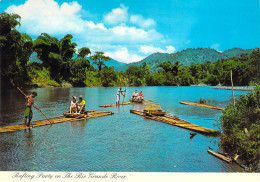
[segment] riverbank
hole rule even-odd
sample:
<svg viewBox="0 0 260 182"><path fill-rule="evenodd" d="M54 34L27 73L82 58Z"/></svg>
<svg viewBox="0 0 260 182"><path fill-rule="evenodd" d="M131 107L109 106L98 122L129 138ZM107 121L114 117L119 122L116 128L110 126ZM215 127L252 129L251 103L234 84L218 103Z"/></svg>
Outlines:
<svg viewBox="0 0 260 182"><path fill-rule="evenodd" d="M74 86L71 83L67 82L63 82L60 84L56 82L53 81L53 83L46 82L44 83L34 83L30 85L30 88L41 88L58 87L71 88ZM204 84L200 84L198 85L189 85L192 87L209 87L213 89L219 89L228 90L232 90L232 86L212 86ZM255 86L234 86L233 89L237 91L252 91L257 87ZM115 87L119 87L122 85L117 85L119 86L113 86ZM98 86L94 86L94 87L101 87L97 85ZM87 87L93 87L93 86L86 86ZM129 85L125 85L128 86L129 88Z"/></svg>
<svg viewBox="0 0 260 182"><path fill-rule="evenodd" d="M260 147L260 124L259 126L260 112L259 104L260 102L260 88L258 85L255 90L251 93L242 96L238 99L236 99L236 104L230 103L224 110L220 120L220 125L223 132L220 143L224 150L226 152L233 158L235 158L242 162L246 166L248 166L250 171L260 171L260 161L259 156L260 150L259 145Z"/></svg>
<svg viewBox="0 0 260 182"><path fill-rule="evenodd" d="M257 87L255 86L234 86L233 88L234 90L245 91L251 91L255 89ZM232 86L214 86L211 88L216 89L221 89L228 90L232 90Z"/></svg>

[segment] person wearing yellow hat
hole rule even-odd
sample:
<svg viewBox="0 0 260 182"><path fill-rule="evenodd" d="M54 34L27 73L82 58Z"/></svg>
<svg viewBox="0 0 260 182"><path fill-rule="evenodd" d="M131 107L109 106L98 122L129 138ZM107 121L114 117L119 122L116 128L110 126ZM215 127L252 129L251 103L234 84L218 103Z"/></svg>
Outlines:
<svg viewBox="0 0 260 182"><path fill-rule="evenodd" d="M77 104L79 113L81 113L81 114L85 112L85 107L86 103L84 99L83 101L83 97L81 94L79 97L79 102Z"/></svg>
<svg viewBox="0 0 260 182"><path fill-rule="evenodd" d="M77 103L76 98L77 97L73 96L71 102L70 109L70 113L73 113L71 112L76 113L77 111Z"/></svg>

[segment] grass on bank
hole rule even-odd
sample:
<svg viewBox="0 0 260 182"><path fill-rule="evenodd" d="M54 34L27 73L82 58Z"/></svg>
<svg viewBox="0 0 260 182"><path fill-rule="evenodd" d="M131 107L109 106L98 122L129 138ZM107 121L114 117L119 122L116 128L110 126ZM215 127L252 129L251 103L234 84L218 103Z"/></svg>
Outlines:
<svg viewBox="0 0 260 182"><path fill-rule="evenodd" d="M29 67L28 72L28 76L30 77L32 84L35 84L39 86L37 87L58 87L61 85L55 81L51 79L49 70L44 67L39 67L35 68Z"/></svg>
<svg viewBox="0 0 260 182"><path fill-rule="evenodd" d="M220 121L220 125L223 132L220 144L226 152L228 152L231 157L238 155L240 160L242 160L244 164L248 166L251 171L260 171L260 107L260 87L259 84L253 92L242 96L237 100L234 107L233 102L228 105L223 112Z"/></svg>

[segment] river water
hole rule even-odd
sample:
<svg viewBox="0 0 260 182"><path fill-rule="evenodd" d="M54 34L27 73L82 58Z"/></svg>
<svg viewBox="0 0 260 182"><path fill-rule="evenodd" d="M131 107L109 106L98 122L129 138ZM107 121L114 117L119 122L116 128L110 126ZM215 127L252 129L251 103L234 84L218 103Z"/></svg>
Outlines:
<svg viewBox="0 0 260 182"><path fill-rule="evenodd" d="M83 95L87 103L86 110L111 110L114 115L73 122L68 122L7 133L0 133L0 171L99 171L142 172L239 172L243 170L234 164L228 164L206 153L210 146L215 152L219 150L219 138L198 134L190 140L190 131L170 125L155 121L130 113L130 109L143 109L143 104L106 108L100 108L99 105L115 103L117 88L113 87L108 88L94 87L92 88L42 88L27 90L25 92L37 91L38 95L35 99L35 103L49 117L60 115L69 108L71 97ZM199 87L127 87L126 100L128 100L135 89L143 91L145 99L154 100L154 103L160 103L162 108L169 114L177 116L192 123L218 130L217 121L221 115L221 111L179 104L179 101L196 102L201 98L210 100L210 104L223 107L232 101L232 91L215 89L208 87ZM0 127L22 123L24 117L25 99L16 89L8 90L2 89L1 95L0 122ZM40 119L44 117L39 111L33 109L33 120ZM249 92L247 91L235 91L236 98Z"/></svg>

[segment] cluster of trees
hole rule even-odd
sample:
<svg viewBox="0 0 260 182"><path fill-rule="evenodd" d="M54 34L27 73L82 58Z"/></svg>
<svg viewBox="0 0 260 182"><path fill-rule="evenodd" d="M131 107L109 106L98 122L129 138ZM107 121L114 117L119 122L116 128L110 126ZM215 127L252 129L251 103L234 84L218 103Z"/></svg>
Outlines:
<svg viewBox="0 0 260 182"><path fill-rule="evenodd" d="M10 79L21 85L29 85L43 83L46 85L59 86L65 83L69 83L74 86L84 87L85 86L115 86L124 85L139 86L143 85L154 86L175 86L179 85L184 86L203 83L210 85L230 85L230 70L233 70L233 75L234 85L252 85L259 82L260 49L256 49L250 54L244 54L240 57L235 57L227 59L222 59L214 63L208 62L200 64L193 64L186 66L180 62L172 59L162 62L158 59L157 69L152 69L145 61L140 65L129 66L125 72L120 72L111 67L107 67L104 62L111 60L101 52L96 52L90 57L91 52L89 48L83 47L78 50L78 54L76 54L76 43L72 42L73 36L69 34L60 39L60 40L45 33L40 34L34 42L29 35L20 32L15 29L16 26L20 26L20 16L16 14L1 13L0 16L1 30L0 28L1 73L1 84L10 83ZM41 63L31 62L28 60L34 51ZM92 65L89 60L94 61ZM199 49L194 51L204 51ZM89 56L88 60L85 56Z"/></svg>
<svg viewBox="0 0 260 182"><path fill-rule="evenodd" d="M1 84L10 83L10 79L16 78L18 82L27 83L29 79L26 69L27 61L33 51L33 42L31 37L26 34L18 32L15 28L16 26L20 26L20 22L21 18L19 15L15 14L9 15L11 14L3 13L0 16L0 22L1 26L0 31L0 43L1 75L1 80L2 80Z"/></svg>
<svg viewBox="0 0 260 182"><path fill-rule="evenodd" d="M84 57L88 56L91 52L90 49L85 47L80 48L77 57L73 58L76 52L76 48L77 44L72 42L73 36L69 34L65 35L62 39L58 40L57 38L53 37L46 33L43 33L37 37L37 39L33 41L29 35L19 32L14 28L20 24L21 17L16 14L9 14L4 12L0 14L0 21L1 27L0 31L1 73L1 84L6 86L10 84L10 80L14 80L16 84L25 85L31 85L34 79L35 83L41 79L57 86L63 82L68 82L75 86L85 86L86 77L88 71L95 71L94 67L90 64L89 60ZM109 60L110 58L105 56L103 52L97 52L89 58L98 66L98 77L103 75L101 71L105 61ZM33 52L37 52L37 56L41 61L41 63L30 62L29 59ZM47 76L49 79L45 80Z"/></svg>
<svg viewBox="0 0 260 182"><path fill-rule="evenodd" d="M242 96L236 101L235 105L231 102L225 109L221 117L220 124L222 131L222 135L220 144L223 148L230 156L234 158L238 155L238 159L242 160L252 171L260 171L260 136L260 116L260 86L257 86L255 90L251 93Z"/></svg>
<svg viewBox="0 0 260 182"><path fill-rule="evenodd" d="M158 70L154 72L150 72L150 68L145 62L140 66L131 66L127 69L126 73L128 77L130 85L134 85L169 86L174 86L179 85L186 86L194 84L198 84L203 83L210 85L231 85L230 69L233 73L233 81L235 86L242 86L253 85L260 82L260 77L259 73L260 65L260 49L256 49L250 54L242 54L241 57L235 57L228 59L222 59L214 63L207 62L202 64L192 64L189 66L184 66L179 62L166 61L158 65Z"/></svg>

